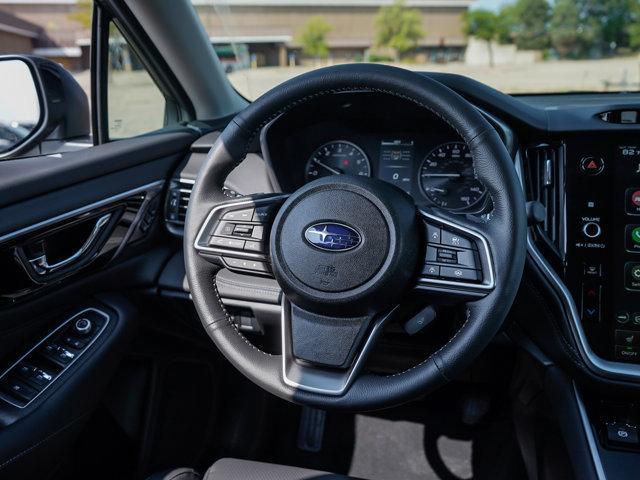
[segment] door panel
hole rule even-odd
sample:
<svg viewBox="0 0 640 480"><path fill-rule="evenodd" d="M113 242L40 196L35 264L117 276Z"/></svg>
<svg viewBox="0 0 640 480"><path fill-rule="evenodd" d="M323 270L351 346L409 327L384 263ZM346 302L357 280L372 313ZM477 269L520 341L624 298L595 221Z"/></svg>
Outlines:
<svg viewBox="0 0 640 480"><path fill-rule="evenodd" d="M0 162L0 332L0 478L46 478L52 474L73 443L101 396L115 368L127 350L128 343L135 333L137 322L134 292L155 287L161 271L178 246L178 241L165 231L162 212L168 178L189 152L190 145L196 138L191 130L180 130L115 142L55 157L43 157ZM67 323L79 312L89 307L105 312L109 319L102 333L89 343ZM24 379L25 363L38 363L55 382L38 394L39 385L30 377ZM51 342L78 358L68 368L58 365L45 352ZM33 401L20 401L20 395L33 395L37 395Z"/></svg>

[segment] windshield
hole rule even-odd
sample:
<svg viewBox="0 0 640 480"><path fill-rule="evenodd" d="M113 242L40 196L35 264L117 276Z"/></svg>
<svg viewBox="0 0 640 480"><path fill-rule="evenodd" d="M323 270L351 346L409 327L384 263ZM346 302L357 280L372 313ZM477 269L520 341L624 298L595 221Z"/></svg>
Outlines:
<svg viewBox="0 0 640 480"><path fill-rule="evenodd" d="M231 83L245 97L253 99L287 79L312 69L333 64L360 62L381 62L413 70L456 73L470 77L510 94L541 93L640 91L640 0L294 0L192 0Z"/></svg>

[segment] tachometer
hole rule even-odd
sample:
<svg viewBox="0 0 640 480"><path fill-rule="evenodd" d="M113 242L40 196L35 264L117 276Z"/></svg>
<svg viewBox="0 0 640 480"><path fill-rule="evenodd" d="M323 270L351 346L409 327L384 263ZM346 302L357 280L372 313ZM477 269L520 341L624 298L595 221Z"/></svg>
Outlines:
<svg viewBox="0 0 640 480"><path fill-rule="evenodd" d="M466 144L462 142L448 142L440 145L433 149L424 159L419 171L419 182L424 193L434 204L449 210L462 210L470 208L478 204L484 197L486 190L484 186L475 176L472 157Z"/></svg>
<svg viewBox="0 0 640 480"><path fill-rule="evenodd" d="M356 145L350 142L341 140L327 143L318 148L311 156L308 161L306 167L306 177L308 181L325 176L332 175L355 175L368 177L371 176L371 165L365 153Z"/></svg>

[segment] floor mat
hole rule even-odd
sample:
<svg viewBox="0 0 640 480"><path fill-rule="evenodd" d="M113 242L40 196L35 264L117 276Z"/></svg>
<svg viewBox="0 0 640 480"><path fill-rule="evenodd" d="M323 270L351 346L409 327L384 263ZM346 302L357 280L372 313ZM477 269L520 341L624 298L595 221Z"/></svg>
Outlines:
<svg viewBox="0 0 640 480"><path fill-rule="evenodd" d="M349 471L349 475L372 480L419 480L448 478L436 472L430 463L425 452L425 425L414 422L357 415L355 425L355 447ZM436 447L446 469L453 474L450 478L468 479L472 477L472 441L452 439L443 436L438 438Z"/></svg>

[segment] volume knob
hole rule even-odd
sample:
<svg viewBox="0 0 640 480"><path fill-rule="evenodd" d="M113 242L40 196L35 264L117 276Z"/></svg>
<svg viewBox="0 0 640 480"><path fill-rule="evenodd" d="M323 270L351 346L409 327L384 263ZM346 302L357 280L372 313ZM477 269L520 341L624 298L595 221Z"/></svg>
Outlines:
<svg viewBox="0 0 640 480"><path fill-rule="evenodd" d="M593 239L597 238L602 234L602 230L599 224L595 222L588 222L583 225L582 230L583 234L587 237Z"/></svg>

